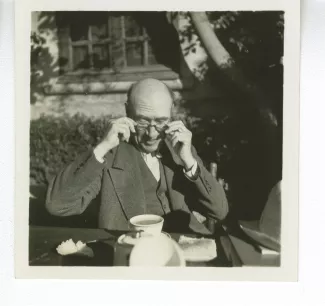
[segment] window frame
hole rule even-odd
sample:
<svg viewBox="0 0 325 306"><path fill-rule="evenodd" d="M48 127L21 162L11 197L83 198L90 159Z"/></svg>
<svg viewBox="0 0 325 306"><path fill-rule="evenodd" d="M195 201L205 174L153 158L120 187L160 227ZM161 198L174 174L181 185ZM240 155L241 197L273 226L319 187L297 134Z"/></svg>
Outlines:
<svg viewBox="0 0 325 306"><path fill-rule="evenodd" d="M182 90L187 89L188 85L184 87L179 74L170 68L162 64L156 64L136 66L130 66L117 69L111 68L85 68L74 70L67 69L70 64L68 62L60 66L59 75L55 82L44 87L44 92L49 95L62 94L98 94L121 93L125 93L131 84L139 80L146 78L154 78L166 82L175 90ZM70 20L64 22L64 18L60 17L60 21L57 25L58 33L58 46L60 55L62 51L62 59L67 58L68 53L73 56L70 43L71 41L71 24ZM112 38L101 39L107 41ZM98 41L95 41L95 45L99 43ZM109 21L110 14L107 18ZM181 52L179 56L181 59Z"/></svg>
<svg viewBox="0 0 325 306"><path fill-rule="evenodd" d="M119 16L121 24L121 37L114 41L111 34L112 24L112 20L110 15L107 16L108 30L108 37L96 41L92 40L92 34L91 27L88 26L87 40L72 41L71 36L71 24L65 26L68 34L68 62L67 69L64 73L64 75L75 76L85 75L83 74L94 75L103 74L110 75L108 74L116 75L122 73L160 72L172 71L171 69L161 64L149 64L149 54L148 43L150 39L145 29L141 26L141 35L134 37L125 37L125 19L123 15ZM112 63L112 49L115 44L122 44L122 54L123 65L119 67L95 68L93 62L93 57L89 55L89 68L74 69L74 47L87 47L88 54L93 54L93 49L94 45L107 45L109 57L109 62ZM127 63L126 47L127 43L131 43L134 42L142 42L142 54L141 59L144 64L137 66L128 66Z"/></svg>

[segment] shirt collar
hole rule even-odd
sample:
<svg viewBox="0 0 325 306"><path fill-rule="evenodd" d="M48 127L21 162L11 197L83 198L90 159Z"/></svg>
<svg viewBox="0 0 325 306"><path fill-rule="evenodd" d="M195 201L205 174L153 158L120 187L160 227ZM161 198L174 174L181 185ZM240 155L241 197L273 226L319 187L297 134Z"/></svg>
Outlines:
<svg viewBox="0 0 325 306"><path fill-rule="evenodd" d="M161 153L158 151L150 153L141 152L140 150L140 152L143 157L148 156L152 155L150 156L155 157L161 159L162 157Z"/></svg>

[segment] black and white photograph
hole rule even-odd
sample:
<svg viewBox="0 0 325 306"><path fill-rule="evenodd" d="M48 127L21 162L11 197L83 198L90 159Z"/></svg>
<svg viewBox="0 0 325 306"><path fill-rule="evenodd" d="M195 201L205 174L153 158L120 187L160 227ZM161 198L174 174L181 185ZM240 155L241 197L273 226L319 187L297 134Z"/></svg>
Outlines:
<svg viewBox="0 0 325 306"><path fill-rule="evenodd" d="M282 269L283 229L286 221L283 217L283 193L284 96L286 65L285 60L287 13L284 9L254 10L156 11L81 10L77 8L66 10L34 10L29 13L29 95L24 102L29 104L29 171L28 222L26 239L28 267L61 267L146 268L213 268L210 273L220 268L227 271L242 267Z"/></svg>

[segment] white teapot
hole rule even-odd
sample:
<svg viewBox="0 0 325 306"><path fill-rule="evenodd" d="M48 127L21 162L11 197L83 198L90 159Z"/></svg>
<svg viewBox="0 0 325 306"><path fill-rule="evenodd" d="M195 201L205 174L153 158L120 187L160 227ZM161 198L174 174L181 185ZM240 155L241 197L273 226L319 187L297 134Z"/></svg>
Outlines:
<svg viewBox="0 0 325 306"><path fill-rule="evenodd" d="M183 252L176 242L172 239L167 236L163 234L159 236L145 236L140 238L135 245L131 251L129 265L133 267L153 267L172 266L185 267L186 264Z"/></svg>

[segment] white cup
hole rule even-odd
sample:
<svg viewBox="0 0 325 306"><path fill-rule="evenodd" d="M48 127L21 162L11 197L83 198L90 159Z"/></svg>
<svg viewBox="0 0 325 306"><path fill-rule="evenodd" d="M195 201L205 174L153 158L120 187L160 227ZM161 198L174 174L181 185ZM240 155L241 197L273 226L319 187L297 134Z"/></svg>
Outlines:
<svg viewBox="0 0 325 306"><path fill-rule="evenodd" d="M140 215L132 217L129 221L131 230L138 231L142 231L146 233L151 235L156 236L160 235L162 230L163 226L164 219L160 216L151 214L143 214L145 215Z"/></svg>

